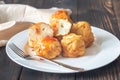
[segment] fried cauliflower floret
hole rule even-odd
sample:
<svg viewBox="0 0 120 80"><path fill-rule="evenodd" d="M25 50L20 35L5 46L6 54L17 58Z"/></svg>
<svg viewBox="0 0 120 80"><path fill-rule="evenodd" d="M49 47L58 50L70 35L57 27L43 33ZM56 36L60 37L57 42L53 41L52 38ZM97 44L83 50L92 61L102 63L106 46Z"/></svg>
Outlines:
<svg viewBox="0 0 120 80"><path fill-rule="evenodd" d="M52 28L54 31L54 36L60 36L65 35L69 33L72 25L72 20L71 20L69 15L67 11L63 10L59 10L57 11L51 15L50 22L50 24Z"/></svg>
<svg viewBox="0 0 120 80"><path fill-rule="evenodd" d="M45 23L41 22L39 23L37 23L33 25L33 26L29 28L29 38L28 43L30 47L34 47L34 46L38 40L42 40L42 38L46 38L44 37L48 36L52 37L53 35L53 31L51 27L49 27L51 26Z"/></svg>
<svg viewBox="0 0 120 80"><path fill-rule="evenodd" d="M78 35L82 35L85 42L85 46L87 47L91 46L91 45L94 41L94 36L91 29L91 25L89 23L85 21L80 21L74 24L73 25L71 29L71 32L77 34Z"/></svg>
<svg viewBox="0 0 120 80"><path fill-rule="evenodd" d="M34 49L36 53L37 56L40 56L48 59L52 59L55 58L60 55L61 51L61 46L59 42L56 38L50 37L45 37L45 39L44 37L42 41L38 41L34 47Z"/></svg>
<svg viewBox="0 0 120 80"><path fill-rule="evenodd" d="M61 54L65 57L77 57L81 56L85 54L85 46L83 38L81 35L77 35L73 33L71 33L69 34L65 36L64 35L62 41L61 39L61 44L63 48L63 54Z"/></svg>

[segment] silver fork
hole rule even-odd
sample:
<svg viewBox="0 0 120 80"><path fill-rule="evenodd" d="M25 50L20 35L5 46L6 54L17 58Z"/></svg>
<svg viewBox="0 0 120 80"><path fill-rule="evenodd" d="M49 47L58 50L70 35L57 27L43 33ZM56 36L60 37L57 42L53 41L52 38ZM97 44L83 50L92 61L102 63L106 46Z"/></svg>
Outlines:
<svg viewBox="0 0 120 80"><path fill-rule="evenodd" d="M24 52L13 43L9 44L9 46L17 55L21 57L29 60L34 60L32 59L36 58L30 55L24 53L26 52ZM78 72L83 72L85 70L82 68L74 67L60 62L53 60L49 60L45 58L41 57L38 59L42 59L48 61L48 62L56 64L66 68L68 68L72 70L74 70Z"/></svg>

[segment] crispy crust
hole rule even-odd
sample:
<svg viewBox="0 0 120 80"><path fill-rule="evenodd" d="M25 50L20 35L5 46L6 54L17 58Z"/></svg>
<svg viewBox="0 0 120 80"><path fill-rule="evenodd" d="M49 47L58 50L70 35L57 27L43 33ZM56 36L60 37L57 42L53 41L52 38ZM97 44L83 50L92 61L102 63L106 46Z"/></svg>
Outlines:
<svg viewBox="0 0 120 80"><path fill-rule="evenodd" d="M61 43L63 50L63 54L61 54L65 57L77 57L81 56L85 54L85 46L83 38L81 35L77 35L73 33L71 33L63 37L62 41L61 39Z"/></svg>
<svg viewBox="0 0 120 80"><path fill-rule="evenodd" d="M51 37L47 37L45 38L41 41L40 41L35 45L34 49L36 53L37 56L41 56L48 59L53 59L60 55L61 53L61 46L59 42L56 38Z"/></svg>
<svg viewBox="0 0 120 80"><path fill-rule="evenodd" d="M91 26L88 22L84 21L80 21L76 23L72 26L71 32L72 32L78 35L82 35L85 42L85 46L87 47L91 46L94 41L94 36L91 29Z"/></svg>

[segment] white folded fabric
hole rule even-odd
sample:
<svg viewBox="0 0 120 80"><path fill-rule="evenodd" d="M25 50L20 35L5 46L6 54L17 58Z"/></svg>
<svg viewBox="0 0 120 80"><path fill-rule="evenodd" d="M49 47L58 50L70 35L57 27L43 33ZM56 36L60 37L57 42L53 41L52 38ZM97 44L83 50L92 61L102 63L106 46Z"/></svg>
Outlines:
<svg viewBox="0 0 120 80"><path fill-rule="evenodd" d="M0 48L1 46L5 46L5 45L9 39L8 38L4 39L2 39L2 36L4 36L2 32L3 32L8 29L14 26L15 28L14 24L15 26L16 22L30 22L34 23L41 22L49 23L49 19L51 15L51 14L57 10L58 10L58 8L42 9L37 9L31 6L19 4L0 4ZM69 13L71 13L71 10L67 9L65 10L68 10Z"/></svg>

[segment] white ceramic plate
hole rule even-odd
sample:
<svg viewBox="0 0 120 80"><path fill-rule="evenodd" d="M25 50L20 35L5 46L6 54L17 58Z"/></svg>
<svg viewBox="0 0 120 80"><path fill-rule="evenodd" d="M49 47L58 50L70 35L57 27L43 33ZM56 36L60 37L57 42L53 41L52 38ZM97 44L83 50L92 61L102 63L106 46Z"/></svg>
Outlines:
<svg viewBox="0 0 120 80"><path fill-rule="evenodd" d="M60 62L64 62L63 63L77 67L80 67L85 69L85 71L96 69L106 65L115 60L120 54L120 43L119 38L118 40L115 36L108 32L104 30L94 27L92 27L92 30L94 34L95 38L95 40L92 46L86 49L86 54L84 56L76 58L66 58L60 57L62 58L58 58L54 59ZM17 34L11 38L8 42L6 46L6 50L7 54L10 58L11 59L15 62L22 66L35 70L39 71L55 73L73 73L77 71L72 70L59 66L53 64L45 61L28 60L22 58L17 55L10 49L8 45L12 42L16 44L20 48L23 50L24 50L24 46L26 43L28 39L28 30L24 30L26 31L23 31Z"/></svg>

